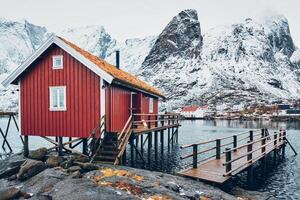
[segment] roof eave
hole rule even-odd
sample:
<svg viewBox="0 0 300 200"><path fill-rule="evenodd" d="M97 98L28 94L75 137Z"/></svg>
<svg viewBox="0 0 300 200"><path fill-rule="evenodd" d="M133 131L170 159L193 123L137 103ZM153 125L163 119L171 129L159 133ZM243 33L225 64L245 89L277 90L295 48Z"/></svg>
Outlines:
<svg viewBox="0 0 300 200"><path fill-rule="evenodd" d="M164 100L166 98L165 96L156 94L152 92L148 91L145 90L129 84L122 81L118 79L114 79L113 83L118 84L116 85L120 85L127 88L142 92L143 93L147 94L151 96L153 96L157 98L160 98Z"/></svg>

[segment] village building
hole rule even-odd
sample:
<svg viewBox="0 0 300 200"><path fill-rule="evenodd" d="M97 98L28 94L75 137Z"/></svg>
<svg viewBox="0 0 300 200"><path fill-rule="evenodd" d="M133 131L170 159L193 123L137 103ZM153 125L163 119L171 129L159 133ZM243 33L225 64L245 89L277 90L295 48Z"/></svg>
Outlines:
<svg viewBox="0 0 300 200"><path fill-rule="evenodd" d="M207 105L205 106L188 106L184 107L180 110L180 114L186 119L203 119L207 117L208 117L211 112L208 106Z"/></svg>

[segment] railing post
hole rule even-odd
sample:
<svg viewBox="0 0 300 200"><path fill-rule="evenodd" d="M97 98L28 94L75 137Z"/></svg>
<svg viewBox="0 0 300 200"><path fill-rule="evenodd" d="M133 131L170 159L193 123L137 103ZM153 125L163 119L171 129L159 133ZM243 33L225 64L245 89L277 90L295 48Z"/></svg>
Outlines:
<svg viewBox="0 0 300 200"><path fill-rule="evenodd" d="M266 147L264 145L266 144L266 138L264 137L261 141L261 146L263 146L261 149L261 152L264 153L265 153Z"/></svg>
<svg viewBox="0 0 300 200"><path fill-rule="evenodd" d="M226 151L225 155L226 167L225 166L226 170L226 172L227 174L230 170L231 172L232 167L232 163L230 162L231 160L231 149L230 148L226 148L225 151ZM228 163L229 162L231 163Z"/></svg>
<svg viewBox="0 0 300 200"><path fill-rule="evenodd" d="M274 145L276 149L277 146L277 133L275 131L274 138Z"/></svg>
<svg viewBox="0 0 300 200"><path fill-rule="evenodd" d="M253 131L251 129L249 133L251 133L249 135L250 141L253 141Z"/></svg>
<svg viewBox="0 0 300 200"><path fill-rule="evenodd" d="M221 140L220 139L216 139L216 159L220 159L221 149Z"/></svg>
<svg viewBox="0 0 300 200"><path fill-rule="evenodd" d="M154 122L156 128L157 126L158 128L158 117L159 119L158 115L155 115L155 124Z"/></svg>
<svg viewBox="0 0 300 200"><path fill-rule="evenodd" d="M236 148L237 146L237 137L235 134L233 137L233 148ZM238 151L236 150L238 149L234 149L234 152Z"/></svg>
<svg viewBox="0 0 300 200"><path fill-rule="evenodd" d="M170 125L170 115L168 115L168 125Z"/></svg>
<svg viewBox="0 0 300 200"><path fill-rule="evenodd" d="M161 125L163 128L164 124L164 120L165 120L164 116L161 116L162 120L161 118Z"/></svg>
<svg viewBox="0 0 300 200"><path fill-rule="evenodd" d="M281 139L282 135L282 130L280 130L279 133L279 144L281 142L282 138Z"/></svg>
<svg viewBox="0 0 300 200"><path fill-rule="evenodd" d="M261 138L265 137L265 129L261 129Z"/></svg>
<svg viewBox="0 0 300 200"><path fill-rule="evenodd" d="M197 149L198 145L197 144L193 144L193 168L197 168L197 161L198 163L197 159L198 155L198 150Z"/></svg>

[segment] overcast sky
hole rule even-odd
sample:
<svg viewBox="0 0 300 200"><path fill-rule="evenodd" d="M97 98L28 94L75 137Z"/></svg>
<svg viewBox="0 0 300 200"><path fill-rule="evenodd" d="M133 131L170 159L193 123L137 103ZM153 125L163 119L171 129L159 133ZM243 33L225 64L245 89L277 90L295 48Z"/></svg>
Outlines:
<svg viewBox="0 0 300 200"><path fill-rule="evenodd" d="M277 13L282 14L289 20L291 32L296 45L300 47L300 0L79 0L0 0L0 17L11 19L26 19L35 24L45 26L52 31L58 32L62 29L73 26L96 25L103 25L110 34L117 39L121 39L151 35L158 35L170 20L174 16L182 10L189 8L197 9L201 25L202 33L215 26L238 22L248 17L254 17L260 15L267 15L271 13Z"/></svg>

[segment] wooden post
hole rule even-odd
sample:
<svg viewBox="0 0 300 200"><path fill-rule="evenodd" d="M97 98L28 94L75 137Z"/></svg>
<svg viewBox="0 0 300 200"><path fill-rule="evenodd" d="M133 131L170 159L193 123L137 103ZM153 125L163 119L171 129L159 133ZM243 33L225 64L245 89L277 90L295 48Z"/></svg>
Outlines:
<svg viewBox="0 0 300 200"><path fill-rule="evenodd" d="M236 148L237 146L237 137L235 134L233 137L233 148ZM238 151L236 150L238 149L234 149L234 152Z"/></svg>
<svg viewBox="0 0 300 200"><path fill-rule="evenodd" d="M69 148L72 148L72 143L69 143ZM69 142L73 141L72 140L72 137L69 137Z"/></svg>
<svg viewBox="0 0 300 200"><path fill-rule="evenodd" d="M170 150L170 128L168 128L168 150Z"/></svg>
<svg viewBox="0 0 300 200"><path fill-rule="evenodd" d="M216 139L216 159L220 159L221 151L221 140L220 139Z"/></svg>
<svg viewBox="0 0 300 200"><path fill-rule="evenodd" d="M28 157L29 153L29 144L28 137L30 136L24 136L24 157Z"/></svg>
<svg viewBox="0 0 300 200"><path fill-rule="evenodd" d="M176 142L178 145L178 125L176 128Z"/></svg>
<svg viewBox="0 0 300 200"><path fill-rule="evenodd" d="M157 160L158 148L158 133L156 130L154 133L154 146L155 156L155 160Z"/></svg>
<svg viewBox="0 0 300 200"><path fill-rule="evenodd" d="M151 154L152 140L152 132L151 132L149 133L148 134L148 153L147 151L148 157L148 164L150 167L151 161Z"/></svg>
<svg viewBox="0 0 300 200"><path fill-rule="evenodd" d="M252 188L253 186L253 179L254 181L253 172L253 167L251 164L247 169L247 179L249 187ZM248 141L247 152L248 153L247 157L247 161L253 160L252 159L252 152L253 146L251 142L253 141L250 141L252 140Z"/></svg>
<svg viewBox="0 0 300 200"><path fill-rule="evenodd" d="M285 152L286 140L286 131L283 131L282 135L283 133L283 141L284 143L282 147L282 158L286 157L285 156Z"/></svg>
<svg viewBox="0 0 300 200"><path fill-rule="evenodd" d="M172 137L172 148L174 144L174 127L172 127L172 135L171 133Z"/></svg>
<svg viewBox="0 0 300 200"><path fill-rule="evenodd" d="M63 138L62 137L58 137L58 155L61 156L62 156L63 144Z"/></svg>
<svg viewBox="0 0 300 200"><path fill-rule="evenodd" d="M162 129L160 132L161 148L161 153L163 156L164 148L164 132Z"/></svg>
<svg viewBox="0 0 300 200"><path fill-rule="evenodd" d="M149 130L151 127L151 117L152 116L148 115L148 124L147 122L148 125Z"/></svg>
<svg viewBox="0 0 300 200"><path fill-rule="evenodd" d="M261 138L265 137L265 129L261 129Z"/></svg>
<svg viewBox="0 0 300 200"><path fill-rule="evenodd" d="M144 148L143 147L144 143L143 134L141 134L140 138L141 136L141 141L139 142L141 142L140 146L141 150L141 154L143 158L144 154Z"/></svg>
<svg viewBox="0 0 300 200"><path fill-rule="evenodd" d="M131 153L130 157L131 155L130 161L131 159L131 166L134 166L134 139L132 136L130 139L130 155Z"/></svg>
<svg viewBox="0 0 300 200"><path fill-rule="evenodd" d="M225 156L225 161L227 163L226 166L225 169L226 169L226 173L230 171L231 171L232 167L232 163L228 163L227 162L230 162L231 160L231 149L230 148L226 148L225 151L226 151Z"/></svg>
<svg viewBox="0 0 300 200"><path fill-rule="evenodd" d="M249 133L251 133L249 135L250 141L253 141L253 131L251 129Z"/></svg>
<svg viewBox="0 0 300 200"><path fill-rule="evenodd" d="M155 124L154 122L156 128L157 126L158 128L158 119L159 119L158 115L155 115Z"/></svg>
<svg viewBox="0 0 300 200"><path fill-rule="evenodd" d="M273 157L274 161L274 165L276 165L277 159L277 133L275 133L274 136L274 148L273 152L274 158Z"/></svg>
<svg viewBox="0 0 300 200"><path fill-rule="evenodd" d="M122 164L122 165L126 165L127 164L126 159L127 161L126 155L127 157L126 152L126 145L122 156L122 162L121 160Z"/></svg>
<svg viewBox="0 0 300 200"><path fill-rule="evenodd" d="M135 157L137 160L138 156L138 149L137 151L139 140L139 136L138 134L135 138L135 148L136 146L135 153Z"/></svg>
<svg viewBox="0 0 300 200"><path fill-rule="evenodd" d="M193 144L193 168L197 168L197 161L198 163L197 159L198 155L198 150L197 149L198 145L197 144Z"/></svg>
<svg viewBox="0 0 300 200"><path fill-rule="evenodd" d="M84 155L88 155L88 151L87 147L88 147L87 139L85 138L83 138L82 141L82 152Z"/></svg>

